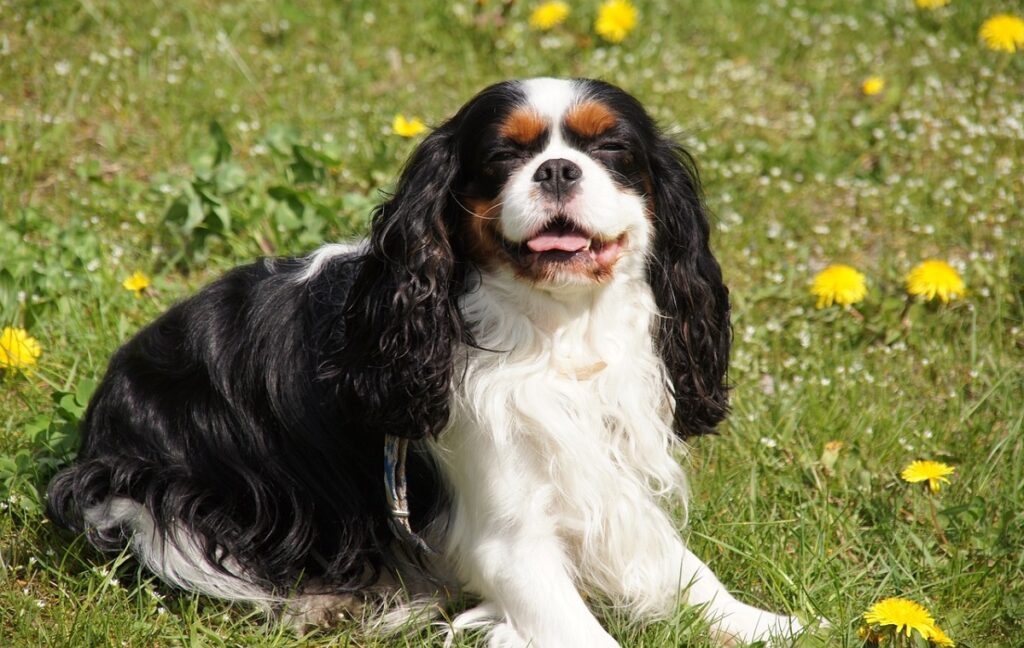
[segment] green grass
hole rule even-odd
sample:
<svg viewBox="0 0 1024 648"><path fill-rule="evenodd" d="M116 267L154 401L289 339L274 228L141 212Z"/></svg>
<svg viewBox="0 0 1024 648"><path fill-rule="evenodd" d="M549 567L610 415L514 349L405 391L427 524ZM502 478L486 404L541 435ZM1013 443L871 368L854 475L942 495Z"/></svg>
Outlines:
<svg viewBox="0 0 1024 648"><path fill-rule="evenodd" d="M621 46L605 46L592 35L597 2L575 2L567 26L542 36L525 27L531 3L316 1L0 1L0 324L26 327L45 349L36 370L0 380L0 646L323 646L428 645L425 633L388 643L360 637L351 626L301 639L270 627L248 610L169 590L124 558L111 561L53 529L41 514L41 490L57 466L71 458L83 404L113 350L145 322L228 267L262 254L289 254L365 230L368 211L416 143L388 133L398 111L436 125L484 85L503 78L542 75L603 77L633 92L696 154L716 218L715 245L734 297L733 413L719 436L694 442L690 462L694 494L688 533L690 544L744 601L834 623L806 645L856 646L860 614L880 597L905 596L925 604L963 647L1020 646L1024 631L1024 225L1024 56L988 52L976 32L987 15L1022 11L1017 0L957 0L935 13L916 10L911 0L638 1L641 23ZM949 306L904 305L902 278L917 261L932 257L949 260L963 272L970 294ZM869 276L870 294L857 315L838 309L816 310L807 288L814 273L832 261L850 263ZM694 612L683 609L672 620L639 629L609 611L605 621L625 646L711 646ZM913 458L936 458L958 465L954 481L934 497L899 480L899 470ZM154 287L139 300L119 286L137 268L154 276ZM886 92L863 98L859 82L872 73L887 78ZM828 441L843 442L837 458L822 455Z"/></svg>

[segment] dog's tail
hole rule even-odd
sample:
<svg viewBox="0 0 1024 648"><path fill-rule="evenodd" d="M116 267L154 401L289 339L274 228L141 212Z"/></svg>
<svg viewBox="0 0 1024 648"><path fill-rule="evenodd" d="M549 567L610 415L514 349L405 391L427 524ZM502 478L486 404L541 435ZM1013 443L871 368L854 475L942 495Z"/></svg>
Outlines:
<svg viewBox="0 0 1024 648"><path fill-rule="evenodd" d="M57 473L49 483L46 496L46 514L59 527L78 534L86 534L91 544L104 551L119 551L125 547L125 537L118 527L97 528L87 523L85 512L108 500L113 476L111 469L100 461L84 461L80 460Z"/></svg>

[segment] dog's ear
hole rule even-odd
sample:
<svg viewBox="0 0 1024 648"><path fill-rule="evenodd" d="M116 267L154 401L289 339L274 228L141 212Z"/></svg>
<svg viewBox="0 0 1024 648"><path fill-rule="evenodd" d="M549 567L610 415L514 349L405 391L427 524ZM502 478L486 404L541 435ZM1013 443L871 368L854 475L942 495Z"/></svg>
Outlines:
<svg viewBox="0 0 1024 648"><path fill-rule="evenodd" d="M731 339L730 312L727 289L722 279L721 270L709 247L709 224L702 198L699 178L692 158L680 147L666 138L660 137L650 160L654 207L654 242L648 265L648 278L661 316L656 325L656 340L675 398L674 429L681 437L710 433L728 412L728 389L726 375Z"/></svg>
<svg viewBox="0 0 1024 648"><path fill-rule="evenodd" d="M347 413L377 431L408 438L422 438L439 433L447 423L454 346L469 337L456 303L465 271L456 263L451 242L454 227L452 186L458 175L457 147L453 141L453 126L450 121L426 138L407 163L392 198L374 211L366 257L349 297L344 317L344 345L339 363L341 397Z"/></svg>

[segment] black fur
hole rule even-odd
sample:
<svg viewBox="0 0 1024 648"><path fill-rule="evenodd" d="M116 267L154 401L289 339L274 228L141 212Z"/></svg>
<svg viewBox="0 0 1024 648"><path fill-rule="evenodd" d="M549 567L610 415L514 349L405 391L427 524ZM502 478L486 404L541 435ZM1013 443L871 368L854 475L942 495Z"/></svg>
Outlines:
<svg viewBox="0 0 1024 648"><path fill-rule="evenodd" d="M408 163L392 199L376 210L370 236L370 253L364 263L345 313L346 339L336 368L345 410L360 412L365 423L391 435L419 439L438 434L447 423L454 350L460 345L472 345L472 338L458 307L458 298L464 293L471 268L461 247L463 238L459 231L462 213L458 199L464 189L477 181L474 143L523 97L513 83L502 83L485 89L423 142Z"/></svg>
<svg viewBox="0 0 1024 648"><path fill-rule="evenodd" d="M698 175L689 155L669 140L660 139L652 150L651 167L656 218L655 238L648 266L649 281L662 317L658 321L657 342L674 390L675 402L675 430L682 436L708 434L728 415L727 370L732 336L728 290L723 281L720 267L709 248L709 224L701 197Z"/></svg>
<svg viewBox="0 0 1024 648"><path fill-rule="evenodd" d="M90 540L102 549L120 550L125 540L118 529L85 529L82 512L114 495L144 503L163 529L174 523L194 531L212 564L229 554L268 591L291 588L304 576L338 589L360 588L393 559L381 478L383 434L342 407L337 382L324 370L337 364L329 352L345 340L344 307L361 264L355 256L332 260L311 282L297 282L295 276L303 267L291 260L253 264L235 270L147 326L115 354L82 424L82 446L76 463L55 477L49 488L49 513L62 526L90 533ZM416 496L440 492L437 483L421 483L412 489ZM428 511L437 501L417 501L414 511ZM417 465L411 472L429 478L432 472Z"/></svg>

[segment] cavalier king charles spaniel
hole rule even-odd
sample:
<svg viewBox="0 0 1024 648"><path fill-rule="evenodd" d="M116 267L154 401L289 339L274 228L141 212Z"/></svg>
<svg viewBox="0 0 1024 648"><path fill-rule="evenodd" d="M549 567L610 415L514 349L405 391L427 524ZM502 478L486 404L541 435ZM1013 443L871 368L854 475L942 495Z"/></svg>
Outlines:
<svg viewBox="0 0 1024 648"><path fill-rule="evenodd" d="M711 432L727 413L726 371L731 339L728 292L709 246L709 226L692 158L662 134L636 98L603 81L542 79L498 83L482 91L421 143L403 171L393 196L375 210L367 241L323 246L305 258L269 259L235 269L159 317L116 352L84 418L80 454L48 487L49 516L105 551L129 548L147 568L171 585L219 598L252 602L298 625L328 621L341 611L387 600L392 615L468 596L479 604L453 618L450 628L487 626L489 646L549 648L618 647L587 606L595 598L645 620L670 615L681 601L699 607L722 643L790 638L802 629L798 621L738 602L684 543L668 506L686 503L686 480L678 461L684 437Z"/></svg>

